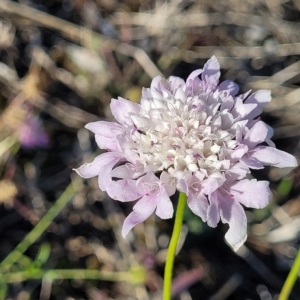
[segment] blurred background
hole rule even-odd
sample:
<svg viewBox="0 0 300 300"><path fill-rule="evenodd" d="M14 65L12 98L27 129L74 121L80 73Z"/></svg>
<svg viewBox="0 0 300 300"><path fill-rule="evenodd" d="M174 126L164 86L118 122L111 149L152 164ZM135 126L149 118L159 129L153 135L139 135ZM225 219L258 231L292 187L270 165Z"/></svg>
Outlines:
<svg viewBox="0 0 300 300"><path fill-rule="evenodd" d="M300 0L223 0L218 1L176 0L22 0L16 1L0 0L0 262L0 299L60 299L64 300L81 299L101 300L116 299L161 299L162 279L167 248L174 220L150 219L134 228L125 241L120 235L122 222L132 209L131 202L124 205L111 199L99 190L96 178L84 181L72 170L100 153L91 134L83 128L86 123L99 120L113 120L109 106L111 98L122 96L138 103L142 87L148 87L153 77L161 74L166 77L173 75L186 79L190 72L201 67L213 54L217 56L222 70L222 79L236 80L242 91L264 89L271 89L273 100L265 109L262 119L275 128L274 141L277 147L300 158ZM300 170L267 168L251 174L256 178L270 181L274 196L269 206L262 210L247 210L249 236L245 245L235 254L224 241L225 225L221 224L215 229L210 228L187 209L177 257L175 263L173 291L174 299L244 300L266 300L277 299L283 283L292 265L300 245ZM291 295L292 300L300 299L300 283L298 279Z"/></svg>

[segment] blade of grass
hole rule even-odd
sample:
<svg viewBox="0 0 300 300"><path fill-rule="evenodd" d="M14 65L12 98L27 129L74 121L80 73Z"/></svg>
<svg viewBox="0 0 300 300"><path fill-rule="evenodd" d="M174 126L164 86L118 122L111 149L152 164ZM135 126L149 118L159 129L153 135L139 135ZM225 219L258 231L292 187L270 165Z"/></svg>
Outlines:
<svg viewBox="0 0 300 300"><path fill-rule="evenodd" d="M4 274L2 278L7 283L16 283L28 280L37 279L41 279L46 277L52 280L61 279L87 279L94 280L117 281L134 281L132 274L129 272L121 272L103 271L97 270L75 269L62 269L50 270L34 269L36 270L30 269L32 270L27 270L23 271Z"/></svg>
<svg viewBox="0 0 300 300"><path fill-rule="evenodd" d="M0 264L0 269L3 273L9 270L9 269L23 254L43 233L49 226L54 219L61 211L73 196L74 196L75 192L74 186L80 182L77 180L70 184L49 210L40 221L32 230L18 245Z"/></svg>
<svg viewBox="0 0 300 300"><path fill-rule="evenodd" d="M43 266L47 261L50 255L51 249L51 247L49 243L43 243L40 247L37 255L36 258L33 263L36 268L39 268Z"/></svg>
<svg viewBox="0 0 300 300"><path fill-rule="evenodd" d="M7 290L7 285L4 278L3 277L1 273L0 274L0 299L5 299L6 294Z"/></svg>
<svg viewBox="0 0 300 300"><path fill-rule="evenodd" d="M293 265L287 278L280 293L278 300L287 300L298 277L298 275L300 268L300 247L299 250Z"/></svg>

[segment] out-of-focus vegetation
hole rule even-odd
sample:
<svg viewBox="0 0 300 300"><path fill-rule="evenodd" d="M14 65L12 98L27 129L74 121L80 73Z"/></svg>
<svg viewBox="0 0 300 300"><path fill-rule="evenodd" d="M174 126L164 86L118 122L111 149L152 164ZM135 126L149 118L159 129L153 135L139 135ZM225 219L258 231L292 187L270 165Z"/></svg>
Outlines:
<svg viewBox="0 0 300 300"><path fill-rule="evenodd" d="M135 228L125 241L120 234L123 220L132 208L130 202L125 205L111 199L98 189L97 178L84 181L71 170L92 159L99 152L93 138L83 126L89 122L99 120L112 120L109 104L112 97L122 96L138 103L141 88L150 84L151 78L158 75L185 77L193 70L202 66L205 61L214 54L221 63L222 79L233 79L241 85L241 91L271 88L273 99L261 117L275 129L274 141L278 147L299 157L300 147L300 0L231 0L225 1L161 0L22 0L16 1L0 0L0 262L0 299L98 299L161 299L163 268L173 220L166 221L150 219ZM174 299L208 299L212 300L233 299L276 299L294 260L300 243L300 179L299 170L268 168L252 174L256 178L270 181L274 196L269 206L262 210L248 211L249 229L248 242L235 254L224 242L225 226L219 225L217 229L209 228L187 210L175 265ZM300 299L300 280L295 285L290 299Z"/></svg>

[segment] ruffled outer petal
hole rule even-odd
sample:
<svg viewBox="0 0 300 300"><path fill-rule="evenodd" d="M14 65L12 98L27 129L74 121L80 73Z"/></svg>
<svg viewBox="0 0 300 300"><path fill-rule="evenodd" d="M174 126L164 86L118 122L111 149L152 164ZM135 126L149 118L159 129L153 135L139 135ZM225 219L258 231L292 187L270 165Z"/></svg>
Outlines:
<svg viewBox="0 0 300 300"><path fill-rule="evenodd" d="M240 180L246 177L247 174L251 172L250 171L248 167L238 162L239 163L234 164L225 174L226 178L226 182L229 183L233 182L237 180Z"/></svg>
<svg viewBox="0 0 300 300"><path fill-rule="evenodd" d="M185 86L185 82L182 78L174 76L170 76L167 80L169 82L170 86L172 92L176 92L179 88L181 88Z"/></svg>
<svg viewBox="0 0 300 300"><path fill-rule="evenodd" d="M163 77L159 75L159 76L154 77L152 80L150 87L151 91L152 89L155 90L159 90L160 92L161 88L161 81L165 79Z"/></svg>
<svg viewBox="0 0 300 300"><path fill-rule="evenodd" d="M113 181L109 183L106 187L106 190L109 196L114 199L123 202L133 201L136 200L144 195L141 191L137 186L137 184L135 180L128 179L124 179L124 180Z"/></svg>
<svg viewBox="0 0 300 300"><path fill-rule="evenodd" d="M139 116L140 115L131 115L131 118L134 125L140 130L148 130L146 129L154 127L154 124L151 119Z"/></svg>
<svg viewBox="0 0 300 300"><path fill-rule="evenodd" d="M208 196L210 204L209 205L207 212L207 224L211 227L216 227L220 219L219 205L218 196L219 193L217 191Z"/></svg>
<svg viewBox="0 0 300 300"><path fill-rule="evenodd" d="M258 161L265 165L269 165L281 168L288 167L295 167L298 165L297 161L294 156L291 155L285 152L272 147L262 146L260 146L253 151L251 152L250 157L254 158Z"/></svg>
<svg viewBox="0 0 300 300"><path fill-rule="evenodd" d="M105 160L101 156L103 155L99 155L90 163L86 163L78 168L76 169L74 169L81 177L86 178L91 178L99 175L101 169Z"/></svg>
<svg viewBox="0 0 300 300"><path fill-rule="evenodd" d="M243 141L249 148L250 149L252 149L257 145L264 142L268 135L269 131L269 129L266 124L262 121L258 121L248 132L244 138Z"/></svg>
<svg viewBox="0 0 300 300"><path fill-rule="evenodd" d="M218 86L218 90L221 91L228 91L228 92L231 96L235 96L238 92L239 90L239 86L234 82L230 80L225 80Z"/></svg>
<svg viewBox="0 0 300 300"><path fill-rule="evenodd" d="M170 174L166 172L162 172L161 176L160 177L160 181L164 187L166 191L168 196L172 196L176 191L175 180Z"/></svg>
<svg viewBox="0 0 300 300"><path fill-rule="evenodd" d="M123 165L117 167L113 169L111 173L112 177L127 179L134 179L141 176L141 175L145 174L145 171L143 165L141 165L138 163L135 165L134 165L130 163L125 163L127 164Z"/></svg>
<svg viewBox="0 0 300 300"><path fill-rule="evenodd" d="M207 194L207 195L212 193L216 190L221 186L222 186L225 181L225 177L219 172L215 172L207 179L203 182L203 186L202 193Z"/></svg>
<svg viewBox="0 0 300 300"><path fill-rule="evenodd" d="M96 122L92 122L85 125L85 128L91 131L95 134L105 137L110 138L116 137L116 136L125 132L125 128L119 124L114 122L98 121Z"/></svg>
<svg viewBox="0 0 300 300"><path fill-rule="evenodd" d="M208 88L209 86L211 90L214 90L217 86L219 82L220 74L220 66L218 61L215 56L212 56L206 63L204 66L202 75L202 79L204 83L205 83Z"/></svg>
<svg viewBox="0 0 300 300"><path fill-rule="evenodd" d="M106 152L108 153L101 154L94 159L91 163L86 163L78 168L74 169L81 177L86 178L91 178L99 175L99 174L105 166L111 162L115 162L115 163L119 161L121 157L120 154L116 154L112 152Z"/></svg>
<svg viewBox="0 0 300 300"><path fill-rule="evenodd" d="M133 212L130 213L124 221L122 229L122 234L124 238L132 228L136 225L143 222L144 221L154 212L157 205L157 200L158 200L157 196L152 197L148 196L145 196L139 200L135 205L133 208Z"/></svg>
<svg viewBox="0 0 300 300"><path fill-rule="evenodd" d="M200 75L203 71L202 69L198 69L194 71L193 71L188 77L186 81L187 85L188 85L192 84L189 82L191 82Z"/></svg>
<svg viewBox="0 0 300 300"><path fill-rule="evenodd" d="M187 200L187 203L192 212L198 216L205 222L207 221L207 212L209 204L207 199L205 195L199 193L199 194L194 196L194 195L189 196Z"/></svg>
<svg viewBox="0 0 300 300"><path fill-rule="evenodd" d="M246 104L257 104L256 108L249 113L248 118L251 119L252 119L260 115L263 109L266 105L268 103L271 101L271 92L268 90L260 90L250 95L245 101Z"/></svg>
<svg viewBox="0 0 300 300"><path fill-rule="evenodd" d="M253 103L242 103L244 102L240 99L237 99L234 107L231 111L232 114L234 118L235 118L238 120L245 118L249 119L249 116L257 106L257 104Z"/></svg>
<svg viewBox="0 0 300 300"><path fill-rule="evenodd" d="M156 213L160 218L165 219L173 217L173 206L169 198L168 193L169 192L171 193L176 191L172 188L167 191L164 185L165 184L167 184L167 180L166 174L161 174L161 178L166 181L163 185L162 181L158 178L157 178L153 172L148 172L147 174L138 180L138 186L145 195L151 198L153 202L155 202L157 206Z"/></svg>
<svg viewBox="0 0 300 300"><path fill-rule="evenodd" d="M95 137L96 142L99 148L101 149L105 149L111 151L116 151L121 152L121 149L119 141L116 137L106 137L96 134Z"/></svg>
<svg viewBox="0 0 300 300"><path fill-rule="evenodd" d="M138 114L140 110L140 105L119 97L118 100L114 99L111 100L111 104L110 105L112 113L115 118L120 124L125 125L132 125L132 121L130 117L131 114Z"/></svg>
<svg viewBox="0 0 300 300"><path fill-rule="evenodd" d="M162 186L159 195L158 193L158 198L156 211L156 215L162 219L167 219L172 218L174 211L174 209L171 201L166 191Z"/></svg>
<svg viewBox="0 0 300 300"><path fill-rule="evenodd" d="M99 186L102 191L105 191L107 184L111 182L111 174L110 174L114 165L120 161L124 160L124 159L121 153L117 152L107 152L96 157L93 162L89 163L87 163L83 165L77 169L74 169L81 177L86 178L91 178L96 176L100 176L98 178Z"/></svg>
<svg viewBox="0 0 300 300"><path fill-rule="evenodd" d="M250 157L249 159L249 157L245 157L240 160L241 163L246 165L248 167L252 169L262 169L264 168L263 164L258 161L255 159Z"/></svg>
<svg viewBox="0 0 300 300"><path fill-rule="evenodd" d="M159 217L163 219L170 218L173 216L173 206L164 187L161 183L159 179L152 172L148 172L148 173L137 181L137 187L144 196L137 202L133 209L133 211L125 220L123 225L122 234L124 236L136 225L146 220L156 209L156 213Z"/></svg>
<svg viewBox="0 0 300 300"><path fill-rule="evenodd" d="M106 154L115 154L115 156L111 155L110 159L105 165L103 162L102 168L101 168L98 176L98 180L99 188L103 191L107 190L106 189L106 187L112 180L111 172L114 166L119 162L125 160L121 157L118 157L114 152L110 152L102 154L102 156Z"/></svg>
<svg viewBox="0 0 300 300"><path fill-rule="evenodd" d="M234 250L237 251L240 247L246 241L247 237L247 221L246 216L244 210L240 204L234 199L221 193L218 193L219 204L221 219L223 223L229 224L229 229L224 237Z"/></svg>
<svg viewBox="0 0 300 300"><path fill-rule="evenodd" d="M247 207L256 208L258 209L263 208L268 204L272 196L272 194L269 188L269 182L265 181L258 181L255 179L250 180L246 179L244 180L238 181L231 185L230 189L230 193L233 195L235 200L238 201Z"/></svg>

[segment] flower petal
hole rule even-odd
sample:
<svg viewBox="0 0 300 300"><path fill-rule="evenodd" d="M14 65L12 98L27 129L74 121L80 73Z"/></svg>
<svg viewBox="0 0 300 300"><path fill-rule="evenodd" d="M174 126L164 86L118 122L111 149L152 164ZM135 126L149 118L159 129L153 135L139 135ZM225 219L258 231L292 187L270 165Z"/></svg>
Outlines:
<svg viewBox="0 0 300 300"><path fill-rule="evenodd" d="M92 122L85 125L85 128L91 131L95 134L96 134L109 138L117 137L116 136L125 132L125 131L124 127L119 124L114 122L98 121L96 122Z"/></svg>
<svg viewBox="0 0 300 300"><path fill-rule="evenodd" d="M190 81L192 81L202 73L203 71L202 69L198 69L194 71L193 71L188 77L186 81L187 85Z"/></svg>
<svg viewBox="0 0 300 300"><path fill-rule="evenodd" d="M168 196L172 196L176 191L176 185L175 187L176 182L175 180L170 174L166 172L162 172L161 177L160 175L160 180L166 191Z"/></svg>
<svg viewBox="0 0 300 300"><path fill-rule="evenodd" d="M245 178L248 173L250 173L250 171L248 167L238 162L238 163L235 164L228 169L225 174L226 174L226 182L228 183Z"/></svg>
<svg viewBox="0 0 300 300"><path fill-rule="evenodd" d="M147 130L152 127L154 127L154 124L152 120L148 118L139 116L140 115L131 115L131 118L134 125L140 130L146 129Z"/></svg>
<svg viewBox="0 0 300 300"><path fill-rule="evenodd" d="M247 119L249 119L249 115L257 106L257 104L253 103L242 103L244 102L240 99L237 99L234 107L231 111L233 117L239 120L240 120L247 117Z"/></svg>
<svg viewBox="0 0 300 300"><path fill-rule="evenodd" d="M210 194L212 193L221 186L222 186L225 181L225 177L219 172L215 172L211 175L210 175L208 179L207 179L203 182L203 186L202 193L205 194Z"/></svg>
<svg viewBox="0 0 300 300"><path fill-rule="evenodd" d="M237 149L234 149L232 153L229 154L231 155L229 155L232 162L240 161L240 160L248 151L248 146L246 145L240 144L235 148ZM238 131L239 133L239 128Z"/></svg>
<svg viewBox="0 0 300 300"><path fill-rule="evenodd" d="M255 159L250 157L250 158L245 157L245 158L240 159L240 162L244 164L248 167L252 169L262 169L264 168L263 164L258 161Z"/></svg>
<svg viewBox="0 0 300 300"><path fill-rule="evenodd" d="M144 221L153 213L155 209L157 204L158 198L157 196L152 197L150 196L145 196L139 200L133 208L133 212L131 212L127 218L124 221L122 229L122 236L125 237L132 228L136 225L143 222Z"/></svg>
<svg viewBox="0 0 300 300"><path fill-rule="evenodd" d="M219 82L220 74L220 66L218 61L215 56L212 56L206 63L204 66L203 70L202 77L203 82L207 84L207 86L211 88L212 90L215 89Z"/></svg>
<svg viewBox="0 0 300 300"><path fill-rule="evenodd" d="M207 212L209 204L207 199L206 196L200 193L199 194L195 196L193 195L189 196L187 200L188 205L192 212L197 215L205 222L207 221Z"/></svg>
<svg viewBox="0 0 300 300"><path fill-rule="evenodd" d="M137 186L137 184L135 180L127 179L123 179L125 180L112 181L106 186L106 190L108 194L112 199L121 201L122 202L134 201L143 196L143 194Z"/></svg>
<svg viewBox="0 0 300 300"><path fill-rule="evenodd" d="M112 113L115 118L120 124L125 125L131 125L132 123L130 116L132 114L138 114L140 110L140 105L119 97L117 101L117 99L112 99L110 105Z"/></svg>
<svg viewBox="0 0 300 300"><path fill-rule="evenodd" d="M221 91L228 91L231 96L235 96L238 92L239 90L239 86L234 82L230 80L225 80L218 86L218 90Z"/></svg>
<svg viewBox="0 0 300 300"><path fill-rule="evenodd" d="M115 137L107 137L96 134L95 136L95 140L97 144L100 149L103 149L111 151L113 150L116 151L121 152L121 148L119 142L119 140Z"/></svg>
<svg viewBox="0 0 300 300"><path fill-rule="evenodd" d="M109 152L98 155L91 163L86 163L78 168L74 169L81 177L86 178L91 178L99 175L99 174L105 166L111 162L117 163L120 159L121 158L120 154L117 154L112 152Z"/></svg>
<svg viewBox="0 0 300 300"><path fill-rule="evenodd" d="M262 146L257 148L251 153L250 157L254 158L258 161L265 165L269 165L281 168L288 167L294 167L299 166L295 157L285 152L272 147Z"/></svg>
<svg viewBox="0 0 300 300"><path fill-rule="evenodd" d="M156 215L160 217L162 219L167 219L172 218L174 211L173 205L164 188L162 187L161 186L161 190L159 194L158 193L158 198L156 211Z"/></svg>
<svg viewBox="0 0 300 300"><path fill-rule="evenodd" d="M234 196L234 200L238 201L247 207L256 208L264 208L269 202L272 196L272 194L269 188L269 182L265 181L258 181L255 179L250 180L246 179L237 182L231 185L230 189L230 193Z"/></svg>
<svg viewBox="0 0 300 300"><path fill-rule="evenodd" d="M108 184L112 182L112 179L111 172L114 166L120 161L125 160L120 158L116 158L114 159L113 159L109 162L107 164L103 164L102 168L100 170L98 177L98 182L99 188L103 191L105 191Z"/></svg>
<svg viewBox="0 0 300 300"><path fill-rule="evenodd" d="M209 204L207 212L207 224L211 227L216 227L218 223L220 220L220 215L218 201L218 192L215 192L208 196L210 204Z"/></svg>
<svg viewBox="0 0 300 300"><path fill-rule="evenodd" d="M150 89L159 90L160 92L161 88L161 81L165 79L161 76L159 75L155 77L152 80L150 87Z"/></svg>
<svg viewBox="0 0 300 300"><path fill-rule="evenodd" d="M231 198L219 193L218 197L219 201L220 212L222 223L229 223L229 229L226 234L225 238L232 248L236 251L243 245L247 238L247 221L245 213L243 208L238 202Z"/></svg>
<svg viewBox="0 0 300 300"><path fill-rule="evenodd" d="M179 89L185 86L185 82L182 78L174 76L170 76L167 80L168 81L170 85L171 91L175 92Z"/></svg>
<svg viewBox="0 0 300 300"><path fill-rule="evenodd" d="M258 121L248 132L245 136L243 140L243 144L244 143L250 148L248 149L252 149L257 145L264 142L268 135L269 131L269 129L266 124L262 121Z"/></svg>
<svg viewBox="0 0 300 300"><path fill-rule="evenodd" d="M250 113L249 112L248 118L251 119L252 119L260 115L263 109L266 105L268 103L271 101L271 91L267 90L260 90L250 95L245 101L246 104L251 104L249 103L256 104L257 104L256 108Z"/></svg>
<svg viewBox="0 0 300 300"><path fill-rule="evenodd" d="M79 168L78 169L74 169L81 177L85 178L89 178L97 176L99 176L98 178L99 188L103 191L105 191L107 184L111 182L111 174L110 174L114 165L120 161L124 160L124 159L121 153L117 152L107 152L96 157L92 163L88 163L83 165Z"/></svg>
<svg viewBox="0 0 300 300"><path fill-rule="evenodd" d="M78 168L76 169L74 169L81 177L86 178L91 178L99 175L99 174L104 162L102 155L98 155L91 163L86 163Z"/></svg>
<svg viewBox="0 0 300 300"><path fill-rule="evenodd" d="M125 179L134 179L146 173L143 166L138 164L134 165L130 163L125 163L127 164L123 165L117 167L112 170L111 175L113 177Z"/></svg>

